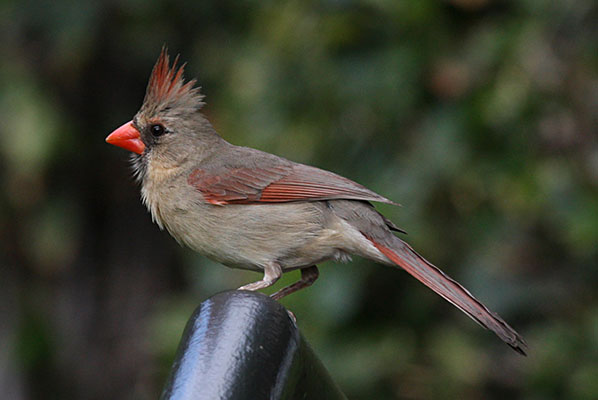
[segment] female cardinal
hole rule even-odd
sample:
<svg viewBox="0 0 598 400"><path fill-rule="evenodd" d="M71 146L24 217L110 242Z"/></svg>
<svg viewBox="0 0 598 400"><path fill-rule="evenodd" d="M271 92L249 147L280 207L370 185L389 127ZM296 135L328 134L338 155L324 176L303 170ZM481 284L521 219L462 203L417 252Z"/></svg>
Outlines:
<svg viewBox="0 0 598 400"><path fill-rule="evenodd" d="M301 280L271 295L277 299L312 284L318 277L317 263L328 260L348 261L352 253L381 263L400 267L464 312L482 326L491 330L516 351L525 354L525 343L521 336L458 283L422 257L391 231L402 231L376 210L370 202L395 203L355 182L330 172L294 162L254 149L232 145L220 137L201 113L203 96L193 80L185 83L183 79L183 66L177 69L178 56L171 68L167 51L163 49L152 72L142 106L134 118L111 133L105 140L109 143L132 151L136 176L141 183L142 199L160 228L165 227L175 239L202 254L230 267L264 271L263 279L238 289L257 290L273 285L286 270L301 269Z"/></svg>

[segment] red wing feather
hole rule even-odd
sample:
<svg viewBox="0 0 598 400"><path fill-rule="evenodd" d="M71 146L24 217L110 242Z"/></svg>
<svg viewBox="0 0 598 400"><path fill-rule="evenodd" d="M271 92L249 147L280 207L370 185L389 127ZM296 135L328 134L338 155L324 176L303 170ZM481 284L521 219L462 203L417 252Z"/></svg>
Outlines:
<svg viewBox="0 0 598 400"><path fill-rule="evenodd" d="M387 199L352 181L330 172L300 164L291 164L265 168L254 168L242 167L227 170L224 174L197 169L189 177L188 182L200 191L208 202L219 205L232 204L273 203L337 199L348 199L394 203Z"/></svg>

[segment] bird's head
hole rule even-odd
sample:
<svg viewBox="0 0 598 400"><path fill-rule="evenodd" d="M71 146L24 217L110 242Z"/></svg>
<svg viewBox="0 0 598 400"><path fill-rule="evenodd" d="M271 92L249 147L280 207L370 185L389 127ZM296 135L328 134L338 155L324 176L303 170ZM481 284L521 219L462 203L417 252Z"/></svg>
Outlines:
<svg viewBox="0 0 598 400"><path fill-rule="evenodd" d="M121 147L134 153L133 162L138 173L142 175L149 158L157 160L167 168L181 162L188 156L191 148L197 152L201 151L202 143L207 145L216 134L210 125L200 112L204 104L200 88L195 86L196 80L185 82L183 77L184 65L177 67L178 55L175 59L174 64L170 65L167 51L164 47L152 71L142 106L133 119L115 130L106 138L106 142Z"/></svg>

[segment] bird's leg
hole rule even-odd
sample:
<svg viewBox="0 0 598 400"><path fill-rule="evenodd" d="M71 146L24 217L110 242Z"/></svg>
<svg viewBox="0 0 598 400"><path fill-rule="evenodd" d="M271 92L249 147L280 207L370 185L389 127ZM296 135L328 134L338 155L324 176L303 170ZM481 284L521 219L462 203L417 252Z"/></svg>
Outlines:
<svg viewBox="0 0 598 400"><path fill-rule="evenodd" d="M258 290L269 287L275 283L282 275L282 270L280 265L275 262L271 262L266 265L264 269L264 275L262 280L258 281L239 287L238 290L246 290L253 291Z"/></svg>
<svg viewBox="0 0 598 400"><path fill-rule="evenodd" d="M319 272L316 265L315 265L302 269L301 270L301 276L300 280L291 285L283 288L271 295L274 300L278 300L288 295L306 287L311 286L315 282L319 275Z"/></svg>

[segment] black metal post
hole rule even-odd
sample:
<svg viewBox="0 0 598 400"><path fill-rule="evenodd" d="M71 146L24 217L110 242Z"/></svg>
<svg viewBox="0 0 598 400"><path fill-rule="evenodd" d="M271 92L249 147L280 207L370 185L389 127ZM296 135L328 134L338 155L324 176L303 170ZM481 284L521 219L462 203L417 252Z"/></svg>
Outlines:
<svg viewBox="0 0 598 400"><path fill-rule="evenodd" d="M228 291L216 295L206 300L195 310L185 329L170 376L160 398L182 400L195 399L204 400L315 399L337 400L345 398L302 336L285 308L264 294L246 291Z"/></svg>

